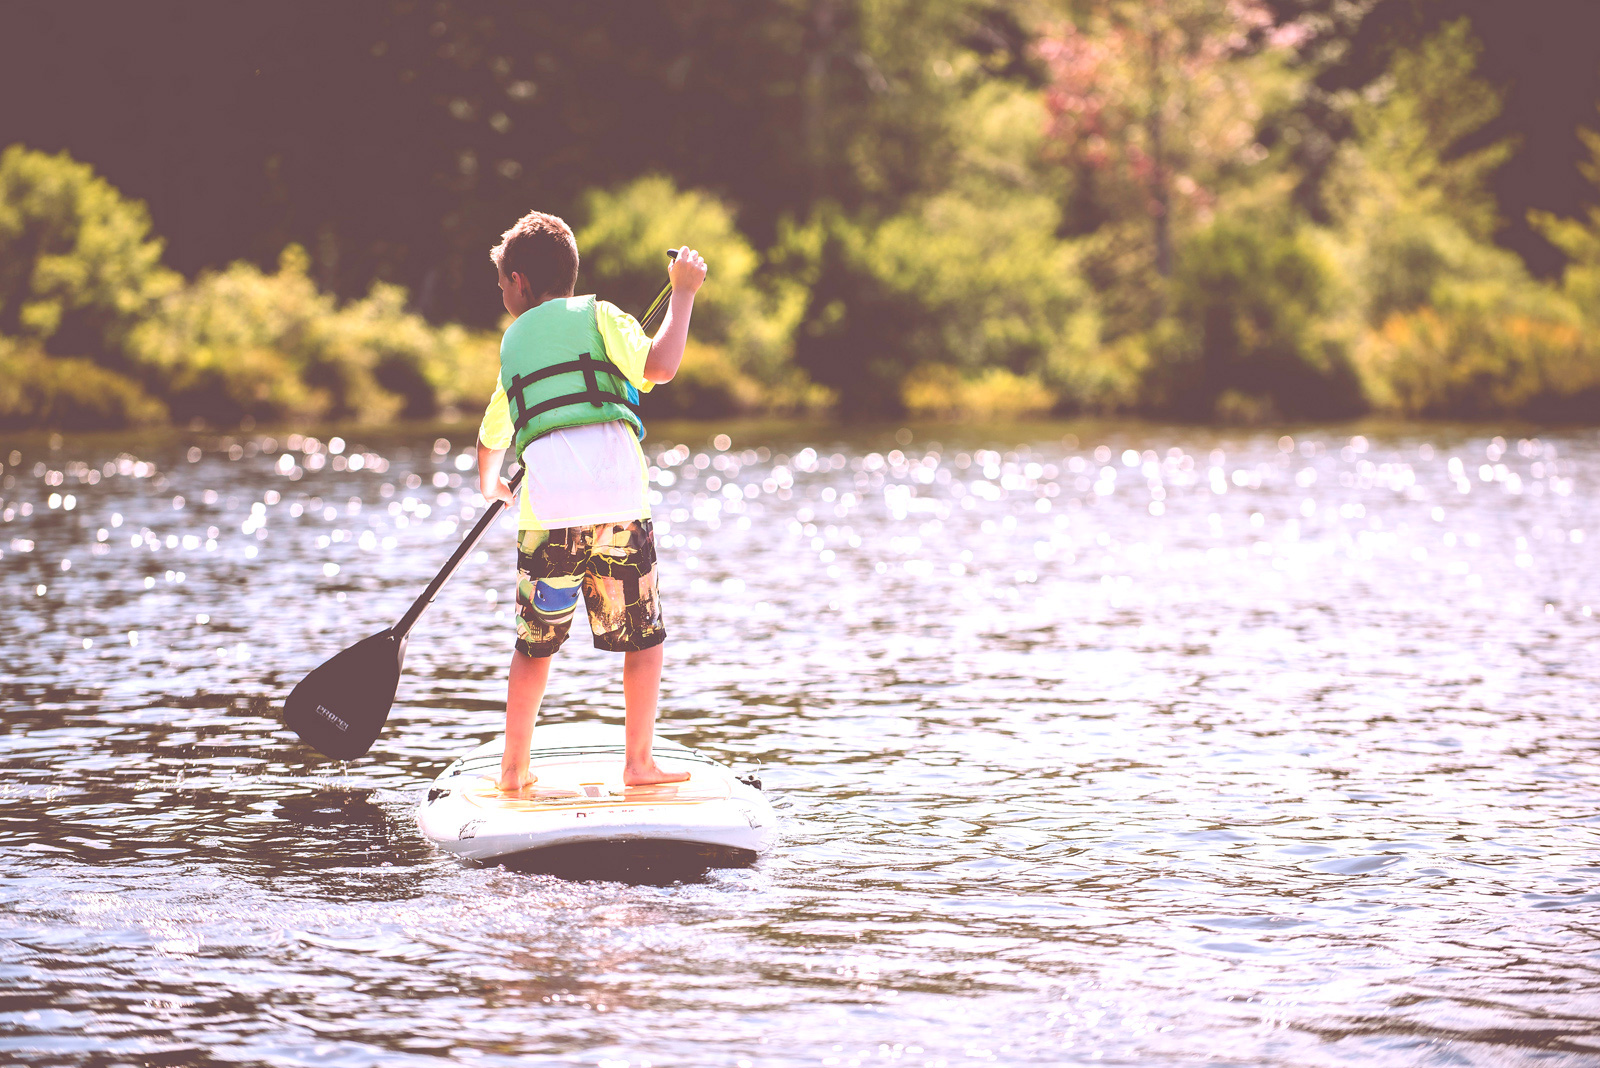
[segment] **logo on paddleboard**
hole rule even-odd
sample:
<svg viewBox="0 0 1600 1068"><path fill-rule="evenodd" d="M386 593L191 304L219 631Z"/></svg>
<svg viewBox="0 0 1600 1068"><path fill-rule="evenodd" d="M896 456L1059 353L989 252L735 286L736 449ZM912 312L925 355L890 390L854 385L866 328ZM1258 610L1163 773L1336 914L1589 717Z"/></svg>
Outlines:
<svg viewBox="0 0 1600 1068"><path fill-rule="evenodd" d="M342 732L348 732L349 726L346 720L343 719L321 704L317 704L315 712L328 720Z"/></svg>
<svg viewBox="0 0 1600 1068"><path fill-rule="evenodd" d="M474 838L477 830L483 823L483 819L471 819L462 825L457 835L458 840L465 840Z"/></svg>

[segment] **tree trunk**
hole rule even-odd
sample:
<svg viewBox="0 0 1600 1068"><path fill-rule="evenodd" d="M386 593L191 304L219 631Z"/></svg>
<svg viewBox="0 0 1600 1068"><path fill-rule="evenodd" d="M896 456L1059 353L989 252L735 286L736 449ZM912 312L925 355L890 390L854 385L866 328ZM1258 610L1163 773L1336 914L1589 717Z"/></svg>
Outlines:
<svg viewBox="0 0 1600 1068"><path fill-rule="evenodd" d="M801 123L812 198L826 195L827 148L825 123L827 110L827 78L834 48L836 0L816 0L812 6L801 100Z"/></svg>
<svg viewBox="0 0 1600 1068"><path fill-rule="evenodd" d="M1163 278L1169 278L1172 272L1172 260L1170 218L1170 197L1163 141L1163 113L1165 101L1165 88L1162 74L1159 29L1153 26L1149 34L1150 50L1151 89L1147 128L1152 154L1152 168L1150 186L1155 243L1155 264L1158 274Z"/></svg>

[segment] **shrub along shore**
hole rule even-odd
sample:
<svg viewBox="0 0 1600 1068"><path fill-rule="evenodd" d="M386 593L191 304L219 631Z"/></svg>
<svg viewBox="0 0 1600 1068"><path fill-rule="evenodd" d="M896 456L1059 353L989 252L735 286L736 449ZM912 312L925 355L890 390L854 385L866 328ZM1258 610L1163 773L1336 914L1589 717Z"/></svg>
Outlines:
<svg viewBox="0 0 1600 1068"><path fill-rule="evenodd" d="M1170 94L1171 150L1151 158L1146 113L1117 111L1151 82L1146 55L1123 23L1093 23L1042 32L1032 52L1045 72L1043 87L987 79L950 104L952 140L938 181L886 211L818 199L804 216L786 215L763 248L741 229L735 204L657 174L589 192L570 211L584 261L580 287L637 310L663 279L663 248L693 242L712 264L682 374L646 403L656 416L805 415L1000 418L1119 413L1235 423L1393 415L1595 422L1600 415L1600 207L1579 218L1530 219L1569 261L1560 278L1538 279L1493 239L1499 223L1488 180L1512 146L1459 148L1499 110L1498 94L1475 74L1476 45L1465 22L1395 55L1374 88L1335 99L1350 131L1309 180L1287 134L1303 111L1307 77L1286 40L1262 33L1197 50ZM167 267L148 212L84 163L14 145L0 153L0 428L103 428L166 423L224 428L293 420L383 421L473 414L488 396L497 367L497 333L424 319L402 287L378 281L359 298L341 300L319 286L311 256L290 243L269 270L245 260L186 279ZM1587 176L1600 196L1600 135L1589 133ZM484 302L494 301L492 266L483 258Z"/></svg>

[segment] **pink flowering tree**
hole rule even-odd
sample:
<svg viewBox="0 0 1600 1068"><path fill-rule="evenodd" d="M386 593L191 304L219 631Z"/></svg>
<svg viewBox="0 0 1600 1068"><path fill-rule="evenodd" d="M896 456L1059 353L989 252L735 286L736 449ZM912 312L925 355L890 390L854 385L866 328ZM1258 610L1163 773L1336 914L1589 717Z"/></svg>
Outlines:
<svg viewBox="0 0 1600 1068"><path fill-rule="evenodd" d="M1058 25L1043 35L1036 47L1050 74L1046 91L1051 149L1075 175L1075 211L1085 230L1132 224L1145 236L1124 235L1143 248L1143 257L1163 279L1172 273L1174 225L1190 217L1204 222L1224 190L1268 154L1257 138L1263 114L1293 92L1294 81L1285 68L1301 32L1297 26L1277 27L1262 0L1091 0L1078 22Z"/></svg>

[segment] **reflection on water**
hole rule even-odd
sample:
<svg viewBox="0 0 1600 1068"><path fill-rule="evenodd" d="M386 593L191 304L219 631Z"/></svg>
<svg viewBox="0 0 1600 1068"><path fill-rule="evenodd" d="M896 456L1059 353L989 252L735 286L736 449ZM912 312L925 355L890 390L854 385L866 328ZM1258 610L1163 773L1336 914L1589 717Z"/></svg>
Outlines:
<svg viewBox="0 0 1600 1068"><path fill-rule="evenodd" d="M274 703L316 662L395 620L475 517L470 428L455 435L0 443L0 1008L0 1060L33 1064L981 1064L1584 1064L1600 1052L1600 883L1592 705L1600 678L1600 438L1590 431L1527 437L1436 427L1300 430L1291 435L1086 424L991 430L749 429L731 441L694 428L662 428L650 438L669 633L664 732L761 774L784 819L782 842L755 867L664 886L589 882L465 865L427 846L411 821L426 784L456 753L496 733L512 627L513 533L499 526L418 627L390 727L366 761L319 763L279 727ZM575 640L561 658L546 719L620 718L619 661Z"/></svg>

